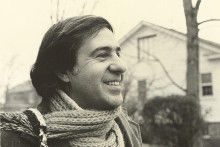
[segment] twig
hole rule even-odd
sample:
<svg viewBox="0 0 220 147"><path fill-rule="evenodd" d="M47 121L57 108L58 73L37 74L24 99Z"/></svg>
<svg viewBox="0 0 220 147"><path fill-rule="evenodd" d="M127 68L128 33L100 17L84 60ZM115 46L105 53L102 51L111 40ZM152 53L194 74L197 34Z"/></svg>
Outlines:
<svg viewBox="0 0 220 147"><path fill-rule="evenodd" d="M142 51L149 55L151 55L151 57L153 57L155 61L159 63L165 73L168 78L176 87L185 92L186 92L186 89L185 89L176 83L169 74L165 67L159 59L155 56L149 53L150 52ZM131 41L128 41L130 44L136 46L136 44Z"/></svg>
<svg viewBox="0 0 220 147"><path fill-rule="evenodd" d="M185 89L179 85L174 81L170 75L161 61L155 56L146 51L142 51L145 53L150 56L154 58L154 60L158 62L162 68L169 80L177 87L183 91L186 92L186 89Z"/></svg>
<svg viewBox="0 0 220 147"><path fill-rule="evenodd" d="M220 21L220 19L209 19L198 23L198 25L200 25L206 22L213 21Z"/></svg>
<svg viewBox="0 0 220 147"><path fill-rule="evenodd" d="M57 0L57 9L56 18L57 16L56 20L58 23L59 19L59 0Z"/></svg>
<svg viewBox="0 0 220 147"><path fill-rule="evenodd" d="M54 1L50 0L51 6L51 12L50 17L51 21L51 25L53 25L53 12L52 8L53 2Z"/></svg>
<svg viewBox="0 0 220 147"><path fill-rule="evenodd" d="M93 4L92 8L90 12L91 15L94 10L99 1L95 1Z"/></svg>

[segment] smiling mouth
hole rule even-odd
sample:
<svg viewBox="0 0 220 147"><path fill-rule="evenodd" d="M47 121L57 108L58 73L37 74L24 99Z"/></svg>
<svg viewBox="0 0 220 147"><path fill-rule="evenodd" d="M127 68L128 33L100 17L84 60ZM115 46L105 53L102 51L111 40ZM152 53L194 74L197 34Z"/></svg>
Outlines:
<svg viewBox="0 0 220 147"><path fill-rule="evenodd" d="M120 86L120 82L114 81L116 82L105 82L106 85L115 86Z"/></svg>

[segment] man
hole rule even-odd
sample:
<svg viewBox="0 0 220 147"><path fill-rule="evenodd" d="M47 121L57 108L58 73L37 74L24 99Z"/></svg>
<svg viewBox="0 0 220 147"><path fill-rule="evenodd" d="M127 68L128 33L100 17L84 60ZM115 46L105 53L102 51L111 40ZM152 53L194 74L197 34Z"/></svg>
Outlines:
<svg viewBox="0 0 220 147"><path fill-rule="evenodd" d="M32 82L38 94L42 97L42 101L38 108L41 113L33 113L29 110L25 111L21 114L10 117L10 115L2 115L2 120L12 125L16 121L15 127L10 127L5 124L2 135L2 147L7 146L14 146L18 147L31 146L46 146L45 137L41 135L47 131L47 143L49 147L71 147L75 146L104 147L114 146L137 147L141 146L141 142L140 131L138 125L130 120L121 108L123 102L123 98L121 92L121 83L123 79L123 73L127 70L120 58L121 49L114 37L112 28L108 21L103 18L94 16L80 16L67 19L52 26L45 35L41 44L36 62L31 71L31 76ZM42 121L46 123L46 127L41 130ZM22 119L11 120L14 118L24 118ZM13 141L8 139L13 137ZM21 122L21 126L17 125ZM41 116L43 113L43 119Z"/></svg>

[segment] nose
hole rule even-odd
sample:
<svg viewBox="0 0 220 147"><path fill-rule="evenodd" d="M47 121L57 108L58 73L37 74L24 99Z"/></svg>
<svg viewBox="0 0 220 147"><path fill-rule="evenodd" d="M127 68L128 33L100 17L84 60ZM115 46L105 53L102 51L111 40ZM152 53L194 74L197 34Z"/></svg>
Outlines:
<svg viewBox="0 0 220 147"><path fill-rule="evenodd" d="M116 55L113 59L113 62L109 65L109 69L112 73L113 72L121 74L125 72L126 71L126 67L122 60Z"/></svg>

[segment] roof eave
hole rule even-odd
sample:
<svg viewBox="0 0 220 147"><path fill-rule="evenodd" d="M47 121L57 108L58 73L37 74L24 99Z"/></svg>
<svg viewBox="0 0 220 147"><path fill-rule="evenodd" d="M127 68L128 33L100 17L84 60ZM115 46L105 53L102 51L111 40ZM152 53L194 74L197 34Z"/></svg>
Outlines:
<svg viewBox="0 0 220 147"><path fill-rule="evenodd" d="M119 44L123 44L127 39L139 29L143 26L146 26L159 31L173 36L179 39L186 41L186 34L170 29L169 29L159 26L149 23L145 21L142 21L139 23L119 40ZM199 46L202 48L218 53L220 53L220 45L216 43L206 40L199 38Z"/></svg>
<svg viewBox="0 0 220 147"><path fill-rule="evenodd" d="M209 55L205 57L209 60L219 60L220 58L220 54L212 54L214 55Z"/></svg>

